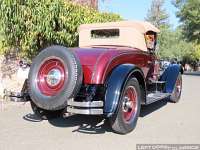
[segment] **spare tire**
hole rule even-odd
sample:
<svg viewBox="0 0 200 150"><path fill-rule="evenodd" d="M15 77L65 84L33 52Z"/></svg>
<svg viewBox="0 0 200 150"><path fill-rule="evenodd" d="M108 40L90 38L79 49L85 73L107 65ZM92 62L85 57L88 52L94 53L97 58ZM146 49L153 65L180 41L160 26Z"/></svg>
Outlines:
<svg viewBox="0 0 200 150"><path fill-rule="evenodd" d="M28 88L30 97L33 102L39 107L46 110L59 110L65 108L67 105L67 101L72 98L75 97L79 90L82 83L82 76L83 78L82 68L79 60L73 52L65 47L61 46L52 46L43 50L39 54L34 60L30 68L28 79Z"/></svg>

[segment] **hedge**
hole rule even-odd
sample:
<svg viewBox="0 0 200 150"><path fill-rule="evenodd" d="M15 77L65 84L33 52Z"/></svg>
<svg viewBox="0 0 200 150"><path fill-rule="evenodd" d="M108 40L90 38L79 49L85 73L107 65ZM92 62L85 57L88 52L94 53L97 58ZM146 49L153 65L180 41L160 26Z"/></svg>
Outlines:
<svg viewBox="0 0 200 150"><path fill-rule="evenodd" d="M49 45L56 44L63 45L69 47L78 46L78 34L77 29L80 24L88 23L107 22L121 20L123 19L119 15L110 13L101 13L93 9L88 7L75 4L69 1L63 0L0 0L0 7L1 11L0 16L0 23L2 32L0 44L1 48L0 52L7 53L12 49L19 50L19 56L27 58L31 60L41 49Z"/></svg>

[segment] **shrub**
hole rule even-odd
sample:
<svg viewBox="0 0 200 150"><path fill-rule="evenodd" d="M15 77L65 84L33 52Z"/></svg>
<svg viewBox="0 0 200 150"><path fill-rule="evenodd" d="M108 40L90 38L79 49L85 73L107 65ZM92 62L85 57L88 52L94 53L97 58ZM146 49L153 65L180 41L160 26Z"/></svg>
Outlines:
<svg viewBox="0 0 200 150"><path fill-rule="evenodd" d="M0 16L0 22L2 29L2 35L3 37L0 43L1 47L2 47L1 52L8 52L10 48L18 49L20 57L25 57L31 59L43 48L49 45L56 44L64 45L68 47L78 46L78 34L77 29L80 24L89 23L103 22L107 22L121 20L121 17L118 15L110 13L101 13L93 9L88 7L75 4L69 1L63 0L0 0L0 7L1 11Z"/></svg>

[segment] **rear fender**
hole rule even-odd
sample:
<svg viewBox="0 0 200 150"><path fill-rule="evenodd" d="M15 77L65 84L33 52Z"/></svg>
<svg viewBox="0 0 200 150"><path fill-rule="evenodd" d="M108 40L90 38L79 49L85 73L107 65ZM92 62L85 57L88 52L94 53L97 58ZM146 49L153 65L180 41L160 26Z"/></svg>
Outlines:
<svg viewBox="0 0 200 150"><path fill-rule="evenodd" d="M166 81L165 87L164 91L167 93L172 93L176 82L178 76L181 71L181 67L177 64L171 64L173 65L168 65L170 66L166 69L165 70L163 73L160 78L160 81Z"/></svg>
<svg viewBox="0 0 200 150"><path fill-rule="evenodd" d="M136 66L132 64L124 64L119 66L114 69L109 77L106 82L106 87L107 85L105 96L104 114L108 117L110 117L116 111L118 104L118 103L120 99L121 93L123 89L124 84L126 83L129 77L135 74L136 74L136 76L140 77L139 82L139 84L141 80L144 87L145 85L143 72ZM142 80L141 78L142 76Z"/></svg>

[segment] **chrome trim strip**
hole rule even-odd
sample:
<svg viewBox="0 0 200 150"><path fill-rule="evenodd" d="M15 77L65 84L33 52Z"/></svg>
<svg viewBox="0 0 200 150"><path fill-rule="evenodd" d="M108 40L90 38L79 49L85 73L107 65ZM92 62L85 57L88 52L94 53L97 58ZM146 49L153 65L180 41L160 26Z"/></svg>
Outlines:
<svg viewBox="0 0 200 150"><path fill-rule="evenodd" d="M67 108L67 112L74 113L74 114L78 114L93 115L99 115L103 114L103 109L85 109L75 108L68 106Z"/></svg>
<svg viewBox="0 0 200 150"><path fill-rule="evenodd" d="M79 102L71 100L69 100L68 103L68 105L72 106L81 107L103 107L103 101L99 101L85 102Z"/></svg>

